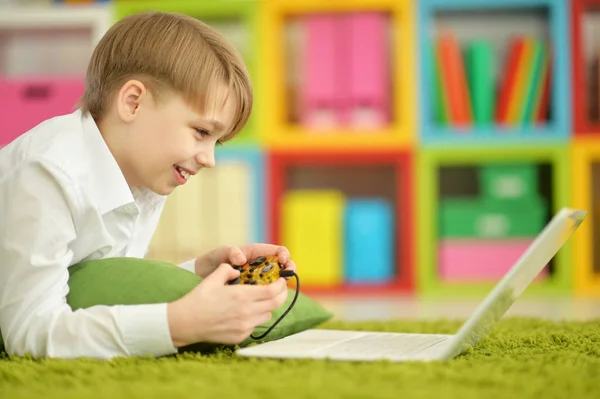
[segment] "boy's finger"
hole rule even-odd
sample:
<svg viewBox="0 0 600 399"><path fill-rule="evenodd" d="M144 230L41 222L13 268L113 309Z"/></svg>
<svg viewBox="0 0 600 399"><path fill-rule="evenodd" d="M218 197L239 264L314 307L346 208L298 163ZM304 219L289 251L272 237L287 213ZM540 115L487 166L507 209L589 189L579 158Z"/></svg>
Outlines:
<svg viewBox="0 0 600 399"><path fill-rule="evenodd" d="M289 263L290 259L290 254L289 250L285 247L283 246L279 246L277 250L277 254L279 262L279 263L284 264Z"/></svg>
<svg viewBox="0 0 600 399"><path fill-rule="evenodd" d="M242 250L238 247L232 247L229 251L228 258L230 262L234 265L238 265L240 266L245 264L248 260L246 256Z"/></svg>
<svg viewBox="0 0 600 399"><path fill-rule="evenodd" d="M275 297L280 294L283 290L287 290L286 283L284 279L279 279L271 284L265 285L242 285L237 287L244 292L244 294L249 301L258 301L270 299Z"/></svg>
<svg viewBox="0 0 600 399"><path fill-rule="evenodd" d="M252 244L246 245L240 248L244 254L247 259L254 259L261 256L277 256L280 262L284 263L288 261L290 257L289 251L284 247L271 244L263 243L256 243Z"/></svg>
<svg viewBox="0 0 600 399"><path fill-rule="evenodd" d="M274 298L272 298L265 300L258 301L253 303L253 309L256 313L269 312L277 309L282 306L285 302L288 296L288 292L289 291L285 290Z"/></svg>

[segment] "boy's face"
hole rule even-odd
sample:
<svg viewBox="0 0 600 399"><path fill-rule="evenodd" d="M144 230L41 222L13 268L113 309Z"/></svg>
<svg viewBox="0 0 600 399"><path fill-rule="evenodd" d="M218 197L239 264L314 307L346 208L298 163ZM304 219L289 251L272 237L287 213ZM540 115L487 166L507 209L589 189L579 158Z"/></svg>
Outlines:
<svg viewBox="0 0 600 399"><path fill-rule="evenodd" d="M168 195L177 187L184 184L204 167L213 167L215 162L214 155L215 146L229 130L233 123L235 104L229 98L223 107L216 106L204 114L200 114L188 106L179 95L164 95L157 104L148 92L136 95L134 87L131 94L123 93L119 98L120 104L118 108L122 119L126 121L126 146L121 165L129 185L142 186L162 195ZM222 105L226 90L216 96L217 103Z"/></svg>

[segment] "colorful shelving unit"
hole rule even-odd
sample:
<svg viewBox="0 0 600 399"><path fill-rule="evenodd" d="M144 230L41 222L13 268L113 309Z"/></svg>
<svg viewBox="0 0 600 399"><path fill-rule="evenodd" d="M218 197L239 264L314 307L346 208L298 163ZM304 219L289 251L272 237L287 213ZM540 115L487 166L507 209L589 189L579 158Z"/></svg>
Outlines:
<svg viewBox="0 0 600 399"><path fill-rule="evenodd" d="M303 291L335 294L362 294L485 295L560 206L587 208L589 217L526 293L600 295L600 117L600 40L596 44L594 25L600 26L600 0L504 0L500 2L477 0L345 0L201 1L117 0L101 7L113 11L112 22L141 10L181 12L210 23L239 49L246 61L255 87L254 112L243 134L217 151L217 166L169 200L151 253L177 262L195 254L194 239L207 247L233 241L268 241L289 246L302 273ZM76 20L64 15L93 15L100 6L60 4L37 14L17 11L0 12L0 26L36 26L42 21ZM97 39L110 24L93 28ZM540 40L513 41L516 34ZM235 190L217 181L234 181ZM436 66L437 59L448 63L442 68ZM450 93L459 102L448 103ZM210 233L211 226L224 226ZM181 231L179 240L171 232Z"/></svg>
<svg viewBox="0 0 600 399"><path fill-rule="evenodd" d="M574 248L572 260L574 273L574 289L577 294L588 296L600 296L600 209L600 168L600 41L597 34L600 24L600 1L592 0L571 0L572 31L571 38L573 52L572 56L573 102L574 124L572 148L572 164L573 206L588 210L588 221L581 225L574 238Z"/></svg>
<svg viewBox="0 0 600 399"><path fill-rule="evenodd" d="M293 251L296 261L303 267L303 287L308 291L326 293L383 294L409 292L413 290L413 207L412 154L406 151L373 150L368 152L337 149L317 153L291 150L270 150L267 164L269 187L268 206L270 216L269 241L282 243ZM361 228L357 229L355 223L361 223Z"/></svg>
<svg viewBox="0 0 600 399"><path fill-rule="evenodd" d="M52 7L26 7L22 9L10 7L0 11L0 76L0 147L7 144L23 133L49 117L72 112L79 98L83 92L85 72L88 60L94 46L111 24L111 13L106 5L91 5L84 8L73 8L57 5Z"/></svg>
<svg viewBox="0 0 600 399"><path fill-rule="evenodd" d="M261 118L264 122L261 138L267 148L301 148L307 151L343 148L397 148L410 146L415 138L415 114L413 106L416 92L413 52L415 47L413 1L376 0L368 1L355 0L324 2L317 0L279 0L261 2L260 34L262 53L263 93L257 98L263 104ZM380 104L380 95L389 99L388 110L390 118L378 123L350 124L337 118L316 125L304 123L306 108L317 107L335 114L345 105L338 102L340 96L350 99L355 94L359 106L374 107ZM376 50L353 54L353 44L361 39L373 41L368 46ZM361 29L349 19L358 14L369 14ZM372 78L381 71L385 76L385 82ZM286 46L291 43L295 50L285 52ZM381 44L374 35L380 35L385 44ZM291 76L294 70L301 70L296 77ZM365 69L374 64L375 72ZM306 47L298 47L297 43L307 43ZM310 80L315 76L322 80Z"/></svg>
<svg viewBox="0 0 600 399"><path fill-rule="evenodd" d="M569 138L571 121L569 108L564 102L570 92L570 65L568 61L570 52L568 6L564 0L508 0L500 2L487 2L475 0L420 0L418 4L418 36L422 47L418 56L423 72L419 75L420 99L420 137L423 145L446 145L460 146L474 144L490 146L507 142L530 142L542 144L550 142L564 142ZM545 49L550 46L553 57L550 65L551 89L549 100L550 117L538 122L533 119L519 116L518 101L507 101L507 116L499 121L494 117L496 108L501 112L502 83L506 76L513 76L516 82L514 86L514 98L525 102L530 74L534 69L533 53L524 52L523 58L532 65L532 69L515 69L515 76L509 72L510 39L516 35L540 39ZM445 81L457 105L456 115L449 123L438 117L437 110L436 80L440 72L435 69L436 54L444 60L448 60L447 66L442 69L446 75ZM468 85L463 81L474 71L478 73L472 80L487 83L484 93L478 92L474 100L464 96L460 88ZM450 39L443 50L434 51L437 39L443 33L451 33ZM466 54L461 62L451 61L459 56L456 49L456 41ZM479 107L485 102L492 102L487 109ZM469 108L469 100L476 106ZM467 107L459 106L466 101ZM476 117L481 111L482 119ZM469 109L474 115L469 116Z"/></svg>
<svg viewBox="0 0 600 399"><path fill-rule="evenodd" d="M586 136L590 135L600 137L600 40L596 39L600 24L600 0L571 0L572 33L571 38L573 51L572 56L572 61L574 131L574 137Z"/></svg>
<svg viewBox="0 0 600 399"><path fill-rule="evenodd" d="M573 166L571 178L573 183L573 206L588 210L588 221L581 225L574 238L574 249L572 259L574 274L574 287L577 294L600 296L600 174L600 141L589 138L583 138L574 143L572 152Z"/></svg>
<svg viewBox="0 0 600 399"><path fill-rule="evenodd" d="M522 146L512 145L499 145L492 148L474 146L452 149L429 148L421 150L417 170L418 192L417 220L418 248L416 262L418 266L418 291L426 295L461 295L487 292L510 267L531 240L559 208L571 204L569 192L569 151L561 145ZM567 292L571 283L570 260L570 242L554 258L547 275L541 274L540 278L528 292L553 293ZM440 176L455 173L454 179L444 182ZM465 257L465 247L469 255Z"/></svg>

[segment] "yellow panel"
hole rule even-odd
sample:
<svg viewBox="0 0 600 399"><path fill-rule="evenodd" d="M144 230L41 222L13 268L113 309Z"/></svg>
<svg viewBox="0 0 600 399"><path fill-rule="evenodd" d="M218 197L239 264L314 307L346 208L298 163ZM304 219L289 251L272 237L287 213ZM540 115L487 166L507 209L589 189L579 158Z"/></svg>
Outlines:
<svg viewBox="0 0 600 399"><path fill-rule="evenodd" d="M262 54L264 58L261 80L263 84L263 92L256 95L261 104L260 119L264 127L260 132L264 145L269 148L333 148L342 146L348 148L368 147L373 148L407 148L413 145L416 135L416 117L418 113L416 90L416 53L414 48L416 23L413 1L380 0L347 0L341 1L301 0L277 0L261 2L259 19ZM366 134L360 131L340 130L329 134L322 132L310 135L301 128L289 125L286 121L286 68L284 64L285 18L316 12L342 12L343 11L379 10L389 12L393 26L391 38L393 53L392 63L393 107L394 122L387 128Z"/></svg>
<svg viewBox="0 0 600 399"><path fill-rule="evenodd" d="M341 283L342 275L342 250L343 212L345 199L342 193L334 190L297 190L286 193L283 200L282 225L282 242L292 253L296 264L301 265L302 271L301 283L310 286L329 286Z"/></svg>
<svg viewBox="0 0 600 399"><path fill-rule="evenodd" d="M592 243L593 224L598 222L595 217L591 202L591 163L600 161L600 140L593 140L576 138L572 145L572 159L573 165L572 169L573 189L573 206L588 211L588 218L574 234L573 266L575 275L575 285L576 293L586 295L600 295L600 275L593 274L593 245L600 245L600 243Z"/></svg>

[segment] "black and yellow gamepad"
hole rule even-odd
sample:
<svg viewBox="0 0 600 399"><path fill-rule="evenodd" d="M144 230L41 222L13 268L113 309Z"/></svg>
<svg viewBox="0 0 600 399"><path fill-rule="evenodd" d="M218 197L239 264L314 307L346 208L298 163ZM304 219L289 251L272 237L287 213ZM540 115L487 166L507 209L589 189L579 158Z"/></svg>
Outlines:
<svg viewBox="0 0 600 399"><path fill-rule="evenodd" d="M233 265L234 268L240 271L240 276L228 282L228 285L267 285L272 283L281 277L288 278L294 276L296 279L296 286L295 295L288 308L270 328L260 336L256 337L252 335L250 337L256 340L265 337L287 314L293 307L298 297L300 288L297 274L291 270L285 270L285 265L280 263L277 256L261 256L241 266Z"/></svg>
<svg viewBox="0 0 600 399"><path fill-rule="evenodd" d="M278 262L277 256L269 256L265 257L259 257L249 262L242 266L232 266L236 269L240 271L240 276L237 278L228 282L229 285L241 284L252 285L266 285L276 281L278 278L283 277L288 278L294 275L294 272L285 270L285 265Z"/></svg>

